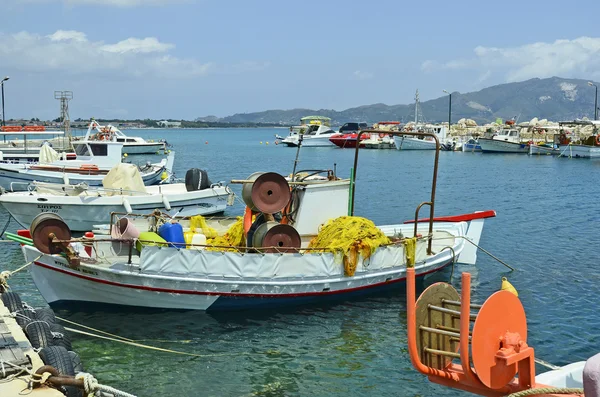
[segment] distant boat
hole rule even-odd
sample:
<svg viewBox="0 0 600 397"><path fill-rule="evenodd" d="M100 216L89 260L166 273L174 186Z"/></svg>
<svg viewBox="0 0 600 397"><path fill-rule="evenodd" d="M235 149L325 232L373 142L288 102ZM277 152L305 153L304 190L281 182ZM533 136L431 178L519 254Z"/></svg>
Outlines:
<svg viewBox="0 0 600 397"><path fill-rule="evenodd" d="M157 142L151 141L147 141L140 137L135 137L127 136L116 127L111 125L106 126L102 126L94 120L92 120L89 126L86 134L84 140L95 141L106 141L123 143L123 154L153 154L166 149L166 141L162 140Z"/></svg>
<svg viewBox="0 0 600 397"><path fill-rule="evenodd" d="M488 138L479 138L479 142L482 152L487 153L518 153L525 154L529 153L529 142L521 142L520 133L518 129L508 127L502 129Z"/></svg>
<svg viewBox="0 0 600 397"><path fill-rule="evenodd" d="M294 126L290 127L290 134L286 137L282 139L281 143L290 147L294 147L298 146L299 139L300 135L303 135L303 139L302 146L314 147L321 146L332 146L328 139L332 135L336 132L330 128L331 119L324 116L307 116L301 118L299 126Z"/></svg>
<svg viewBox="0 0 600 397"><path fill-rule="evenodd" d="M478 140L474 138L470 138L467 142L463 143L462 147L462 151L465 152L481 152L481 147L479 144Z"/></svg>

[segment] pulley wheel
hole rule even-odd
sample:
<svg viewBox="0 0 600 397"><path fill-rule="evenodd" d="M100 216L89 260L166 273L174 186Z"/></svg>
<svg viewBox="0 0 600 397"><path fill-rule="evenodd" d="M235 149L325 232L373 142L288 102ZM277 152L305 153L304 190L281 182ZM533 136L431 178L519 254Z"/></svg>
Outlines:
<svg viewBox="0 0 600 397"><path fill-rule="evenodd" d="M252 190L255 180L265 172L255 172L245 179L253 182L244 183L242 187L242 198L244 202L251 210L256 211L257 210L252 199Z"/></svg>
<svg viewBox="0 0 600 397"><path fill-rule="evenodd" d="M263 240L268 231L273 227L280 223L273 221L269 221L264 223L260 224L255 231L252 237L252 244L251 246L255 248L259 248L263 246Z"/></svg>
<svg viewBox="0 0 600 397"><path fill-rule="evenodd" d="M41 252L47 254L58 254L63 252L62 247L67 246L69 243L55 244L52 242L53 237L61 240L71 240L71 232L68 226L58 214L45 212L39 214L33 219L30 227L30 231L34 246Z"/></svg>
<svg viewBox="0 0 600 397"><path fill-rule="evenodd" d="M295 252L301 247L301 239L299 234L293 226L285 224L279 224L270 228L265 235L262 241L262 247L270 247L263 251L265 252L270 253Z"/></svg>
<svg viewBox="0 0 600 397"><path fill-rule="evenodd" d="M524 343L527 339L527 327L525 311L519 299L513 293L506 291L498 291L487 299L480 310L473 327L471 346L473 363L477 376L484 385L492 389L500 389L511 381L517 373L517 363L507 366L495 358L496 353L501 347L501 339L507 332L519 334Z"/></svg>
<svg viewBox="0 0 600 397"><path fill-rule="evenodd" d="M251 193L252 201L257 210L264 213L273 214L283 210L290 201L291 195L289 185L286 179L282 175L272 172L261 174L253 183Z"/></svg>
<svg viewBox="0 0 600 397"><path fill-rule="evenodd" d="M460 306L446 304L444 301L460 301L460 296L456 289L449 284L440 282L432 285L425 289L416 302L416 321L417 349L422 362L427 366L438 369L443 369L448 367L452 361L452 357L429 353L424 350L426 348L456 353L459 348L459 341L450 341L450 336L428 332L420 329L421 326L437 329L443 327L459 329L460 325L459 317L452 316L451 314L429 309L429 305L460 311Z"/></svg>

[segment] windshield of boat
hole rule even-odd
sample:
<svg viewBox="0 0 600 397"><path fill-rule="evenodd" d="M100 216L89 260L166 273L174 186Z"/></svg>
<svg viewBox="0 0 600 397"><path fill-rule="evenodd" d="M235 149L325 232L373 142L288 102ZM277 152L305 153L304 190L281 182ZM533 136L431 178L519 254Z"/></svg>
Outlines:
<svg viewBox="0 0 600 397"><path fill-rule="evenodd" d="M88 148L87 144L74 144L74 146L75 152L77 156L90 156L91 154Z"/></svg>
<svg viewBox="0 0 600 397"><path fill-rule="evenodd" d="M517 135L517 131L516 130L512 130L509 132L509 136L514 137L518 136Z"/></svg>
<svg viewBox="0 0 600 397"><path fill-rule="evenodd" d="M94 156L107 156L107 145L103 144L90 144L90 147L92 152Z"/></svg>

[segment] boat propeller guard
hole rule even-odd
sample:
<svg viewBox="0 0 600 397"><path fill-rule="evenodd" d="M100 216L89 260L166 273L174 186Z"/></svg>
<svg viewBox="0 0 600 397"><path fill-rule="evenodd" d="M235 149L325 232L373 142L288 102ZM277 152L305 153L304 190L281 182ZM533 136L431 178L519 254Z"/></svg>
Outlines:
<svg viewBox="0 0 600 397"><path fill-rule="evenodd" d="M68 241L71 240L71 232L69 227L59 215L54 213L44 212L39 214L33 219L30 227L30 231L34 246L42 253L51 255L65 253L68 261L70 265L76 267L81 263L78 255Z"/></svg>
<svg viewBox="0 0 600 397"><path fill-rule="evenodd" d="M481 305L472 304L470 300L470 273L462 273L462 289L460 294L451 285L444 283L437 283L430 286L424 291L416 302L415 272L414 267L408 267L407 272L407 312L408 346L412 364L420 372L428 376L431 382L485 396L507 395L519 391L544 387L535 383L535 366L534 349L527 345L527 325L525 311L518 297L506 290L495 292Z"/></svg>

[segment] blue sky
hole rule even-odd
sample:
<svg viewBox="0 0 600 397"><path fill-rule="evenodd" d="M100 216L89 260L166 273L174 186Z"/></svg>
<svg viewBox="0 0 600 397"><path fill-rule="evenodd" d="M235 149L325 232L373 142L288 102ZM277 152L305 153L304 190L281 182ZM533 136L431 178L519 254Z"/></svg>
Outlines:
<svg viewBox="0 0 600 397"><path fill-rule="evenodd" d="M423 101L443 95L441 89L468 92L499 83L554 76L600 80L600 1L565 3L534 1L426 1L408 2L376 0L367 1L307 0L300 2L261 0L2 0L0 35L0 74L12 78L5 85L6 117L57 118L59 108L53 90L72 90L71 117L167 118L190 119L211 114L219 116L272 109L307 108L341 109L380 102L388 104L411 103L418 87Z"/></svg>

